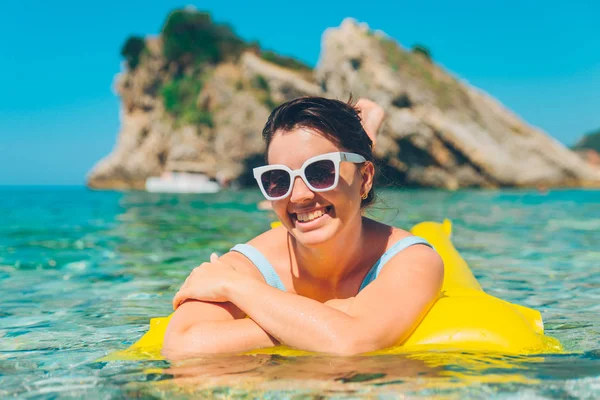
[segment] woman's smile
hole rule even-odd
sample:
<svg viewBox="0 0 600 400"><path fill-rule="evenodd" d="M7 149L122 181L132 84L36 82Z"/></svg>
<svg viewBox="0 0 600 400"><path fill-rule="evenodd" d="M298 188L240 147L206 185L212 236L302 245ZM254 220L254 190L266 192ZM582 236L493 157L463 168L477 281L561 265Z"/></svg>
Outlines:
<svg viewBox="0 0 600 400"><path fill-rule="evenodd" d="M301 227L304 229L311 228L315 228L321 224L326 223L327 220L332 218L331 213L333 210L333 206L325 206L327 207L322 207L295 213L290 213L291 218L294 222L297 227Z"/></svg>

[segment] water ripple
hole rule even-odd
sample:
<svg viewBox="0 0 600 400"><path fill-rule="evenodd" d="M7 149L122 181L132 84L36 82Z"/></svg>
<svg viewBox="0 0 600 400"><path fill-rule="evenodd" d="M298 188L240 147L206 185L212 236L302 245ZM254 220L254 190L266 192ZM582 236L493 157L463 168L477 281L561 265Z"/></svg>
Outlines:
<svg viewBox="0 0 600 400"><path fill-rule="evenodd" d="M130 345L146 331L149 317L170 313L170 299L190 271L215 251L221 253L267 229L274 215L256 209L260 196L257 191L225 192L214 195L164 195L141 193L92 192L78 188L0 189L0 281L4 295L0 297L0 397L39 398L74 397L94 398L137 397L240 397L291 398L319 396L337 398L359 397L496 398L533 397L594 398L600 390L600 218L600 191L571 190L553 191L546 195L528 191L380 191L382 200L370 213L378 219L406 228L423 220L453 220L453 240L488 293L541 310L549 334L558 337L568 349L568 354L536 357L497 357L465 354L437 356L358 358L312 357L297 359L274 356L241 356L196 360L188 365L171 365L165 362L95 363L99 357Z"/></svg>

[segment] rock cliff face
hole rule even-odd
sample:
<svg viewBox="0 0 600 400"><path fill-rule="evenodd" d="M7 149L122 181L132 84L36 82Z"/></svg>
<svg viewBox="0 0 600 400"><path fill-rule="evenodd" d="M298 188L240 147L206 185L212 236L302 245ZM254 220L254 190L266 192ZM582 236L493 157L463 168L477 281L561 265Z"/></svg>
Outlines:
<svg viewBox="0 0 600 400"><path fill-rule="evenodd" d="M139 66L117 76L115 87L122 99L122 125L117 144L111 154L97 164L88 177L89 186L95 188L143 188L146 178L187 163L225 182L238 181L243 184L250 184L250 168L261 163L264 149L260 133L271 109L279 103L303 95L319 95L346 100L349 95L372 98L386 109L387 117L379 137L376 152L384 179L403 186L424 186L454 189L463 187L600 186L600 172L543 132L528 125L489 96L457 79L433 63L425 55L404 50L394 41L352 20L345 20L339 28L329 29L324 33L320 60L314 72L288 69L259 57L255 52L247 51L236 60L204 66L201 72L184 71L184 75L201 79L203 84L194 106L210 118L204 122L185 123L166 112L161 89L174 78L173 66L163 58L161 38L146 39L146 54Z"/></svg>

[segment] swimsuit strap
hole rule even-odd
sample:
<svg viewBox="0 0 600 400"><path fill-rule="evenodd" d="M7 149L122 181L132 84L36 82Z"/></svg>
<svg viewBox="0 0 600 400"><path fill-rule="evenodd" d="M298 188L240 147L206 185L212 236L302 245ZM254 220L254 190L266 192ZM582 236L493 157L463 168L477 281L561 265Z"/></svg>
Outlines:
<svg viewBox="0 0 600 400"><path fill-rule="evenodd" d="M400 240L390 247L377 261L365 277L359 289L359 293L363 289L370 283L377 278L383 266L393 257L398 253L413 245L422 244L434 248L425 239L415 236L409 236Z"/></svg>
<svg viewBox="0 0 600 400"><path fill-rule="evenodd" d="M241 253L255 265L264 278L267 284L283 291L286 291L282 281L271 264L257 248L247 244L237 244L230 250ZM403 250L413 245L422 244L434 248L425 239L415 236L410 236L400 240L390 247L376 262L365 277L360 287L359 292L370 283L377 278L382 268L390 259Z"/></svg>
<svg viewBox="0 0 600 400"><path fill-rule="evenodd" d="M254 264L263 276L267 284L283 291L287 291L280 278L269 261L264 256L259 250L252 246L247 244L236 244L231 250L242 254Z"/></svg>

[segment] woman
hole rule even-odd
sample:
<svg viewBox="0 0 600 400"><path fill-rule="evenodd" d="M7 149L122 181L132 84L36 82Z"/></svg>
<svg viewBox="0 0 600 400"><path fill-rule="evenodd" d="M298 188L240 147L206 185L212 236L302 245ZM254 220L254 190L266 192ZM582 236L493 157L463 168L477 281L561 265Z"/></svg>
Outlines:
<svg viewBox="0 0 600 400"><path fill-rule="evenodd" d="M443 279L443 263L437 253L422 239L414 237L407 231L377 222L363 216L361 211L374 201L373 181L374 173L373 142L363 127L357 109L340 101L316 97L304 97L284 103L272 112L262 133L266 143L268 165L254 169L254 174L265 197L270 200L282 226L264 233L220 257L213 254L208 262L195 269L174 298L175 313L168 326L162 353L169 358L185 358L200 354L238 352L282 344L303 350L344 355L363 353L395 345L406 339L439 295Z"/></svg>

